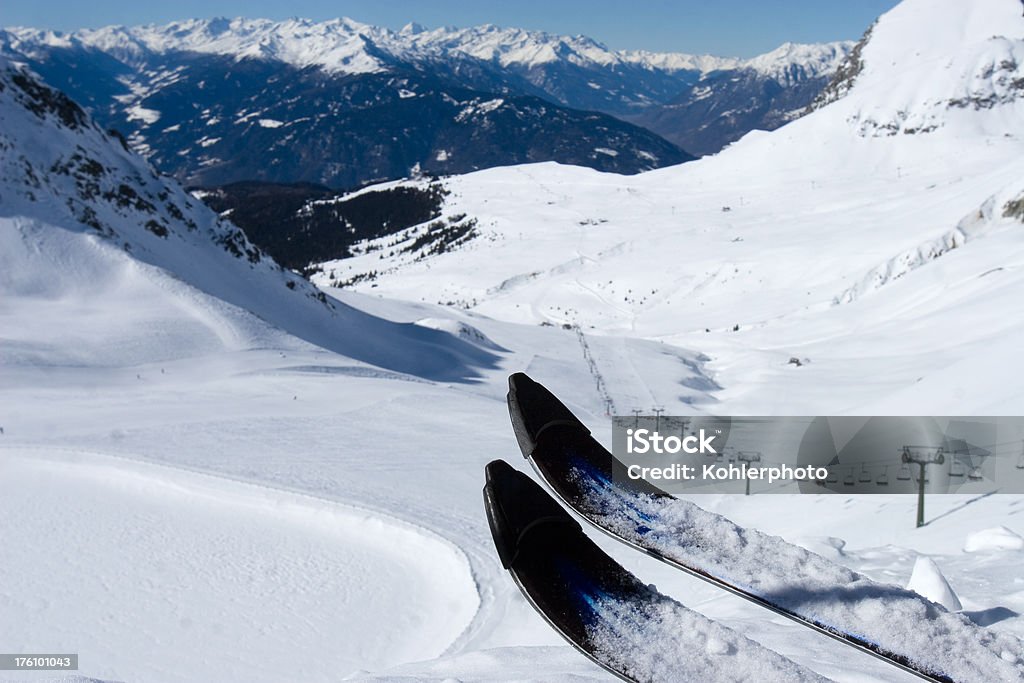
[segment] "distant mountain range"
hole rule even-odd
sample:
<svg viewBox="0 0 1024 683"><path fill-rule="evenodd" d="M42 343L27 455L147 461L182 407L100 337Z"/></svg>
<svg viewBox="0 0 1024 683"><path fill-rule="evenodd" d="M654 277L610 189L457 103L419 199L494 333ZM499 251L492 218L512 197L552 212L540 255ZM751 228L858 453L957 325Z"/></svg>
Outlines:
<svg viewBox="0 0 1024 683"><path fill-rule="evenodd" d="M397 32L344 19L323 22L213 19L178 22L162 26L114 27L64 34L23 28L0 31L0 52L28 65L86 107L101 124L122 131L130 144L162 171L192 185L214 186L240 181L309 182L340 188L419 174L450 174L503 165L550 160L626 174L679 163L717 150L754 128L773 128L797 116L824 87L853 44L789 45L752 60L612 50L590 39L490 26L427 30L412 24Z"/></svg>

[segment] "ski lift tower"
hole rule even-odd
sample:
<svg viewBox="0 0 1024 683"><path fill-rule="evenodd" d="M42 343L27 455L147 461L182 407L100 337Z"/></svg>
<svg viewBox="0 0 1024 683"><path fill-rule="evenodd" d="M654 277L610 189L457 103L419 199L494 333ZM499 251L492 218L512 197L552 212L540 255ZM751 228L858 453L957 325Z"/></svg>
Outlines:
<svg viewBox="0 0 1024 683"><path fill-rule="evenodd" d="M901 461L905 464L917 464L920 468L918 484L917 528L924 526L924 500L926 480L926 467L930 464L942 464L945 460L942 447L916 446L910 446L904 445Z"/></svg>
<svg viewBox="0 0 1024 683"><path fill-rule="evenodd" d="M656 417L655 420L655 431L660 431L661 419L662 414L665 412L665 407L656 406L651 408Z"/></svg>
<svg viewBox="0 0 1024 683"><path fill-rule="evenodd" d="M737 460L747 464L761 461L761 453L758 451L739 451L737 454ZM745 476L746 486L745 495L750 496L750 478Z"/></svg>

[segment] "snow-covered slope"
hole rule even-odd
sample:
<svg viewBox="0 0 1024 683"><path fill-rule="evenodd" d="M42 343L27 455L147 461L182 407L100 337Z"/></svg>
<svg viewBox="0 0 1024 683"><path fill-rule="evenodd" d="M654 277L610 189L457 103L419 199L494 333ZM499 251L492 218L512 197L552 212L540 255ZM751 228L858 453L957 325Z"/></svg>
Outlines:
<svg viewBox="0 0 1024 683"><path fill-rule="evenodd" d="M158 175L111 134L103 132L71 99L39 82L31 73L5 60L0 62L0 223L2 287L9 308L86 306L90 300L122 296L141 305L150 296L170 303L171 308L187 307L194 322L209 328L209 335L230 350L256 344L275 327L314 344L372 364L427 377L466 379L493 362L493 355L440 332L411 326L396 326L330 301L301 278L283 270L251 244L238 228L219 218L170 179ZM118 356L131 350L107 348L104 320L81 330L82 353ZM68 328L27 329L14 324L4 328L8 341L72 334ZM178 329L173 316L161 328L167 337L166 354L190 353L177 345ZM163 306L141 307L158 318L165 314ZM67 360L32 358L25 362L63 363ZM133 325L127 317L111 325ZM111 329L112 338L124 331Z"/></svg>
<svg viewBox="0 0 1024 683"><path fill-rule="evenodd" d="M847 96L771 134L752 134L717 157L628 179L575 169L541 166L500 169L452 179L448 210L477 218L481 237L457 251L415 262L389 245L367 244L367 256L325 265L322 283L376 270L375 292L430 301L455 301L486 314L521 321L572 323L610 333L639 333L709 352L727 389L719 397L738 410L765 410L779 385L796 394L798 411L897 409L889 394L920 399L919 410L1008 410L1024 401L1024 390L1005 381L1000 367L1011 364L1024 332L1010 302L1021 291L1024 244L1012 206L1024 193L1023 101L1016 89L1024 29L1017 2L989 0L966 4L942 0L908 0L880 20L862 53L864 67ZM792 356L812 359L804 368L787 363ZM957 390L947 394L934 389L947 384Z"/></svg>
<svg viewBox="0 0 1024 683"><path fill-rule="evenodd" d="M902 3L889 12L874 26L859 56L860 67L851 76L853 89L829 114L830 119L842 116L861 135L890 135L928 132L947 125L957 127L953 135L1014 135L1019 133L1024 107L1024 34L1019 3L1010 0L963 3L918 0Z"/></svg>

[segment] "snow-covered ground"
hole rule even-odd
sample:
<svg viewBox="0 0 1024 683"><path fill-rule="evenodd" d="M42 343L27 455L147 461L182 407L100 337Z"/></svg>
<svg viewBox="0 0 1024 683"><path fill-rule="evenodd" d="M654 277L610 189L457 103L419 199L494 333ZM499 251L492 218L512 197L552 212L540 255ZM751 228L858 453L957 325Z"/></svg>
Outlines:
<svg viewBox="0 0 1024 683"><path fill-rule="evenodd" d="M533 613L498 564L481 511L482 465L499 456L521 465L503 401L505 373L522 368L544 377L606 439L608 425L573 331L503 323L426 306L393 303L349 294L346 301L398 319L418 318L478 332L503 350L501 365L473 384L441 384L377 370L285 337L239 350L207 349L169 360L154 333L149 361L144 341L130 364L78 355L76 364L20 364L5 353L0 490L4 560L0 565L0 598L9 617L0 623L0 641L16 650L80 652L82 674L106 680L431 680L603 680L608 676L573 652ZM1000 525L1021 534L1021 496L933 496L928 500L929 526L915 531L912 496L695 496L702 506L797 542L879 580L906 585L920 553L934 559L967 610L982 622L1024 637L1024 583L1018 573L1022 550L985 541L963 551L972 535ZM598 540L617 559L660 590L831 678L842 681L914 680L867 656L859 655L604 539ZM627 375L656 394L682 378L685 365L675 358L676 381L665 380L664 345L633 342ZM121 314L138 319L152 304L144 272L123 282L125 296L116 299ZM98 313L78 304L52 310L36 305L36 315L68 329ZM169 325L183 330L208 325L183 306ZM596 352L614 348L614 339L594 338ZM237 310L219 324L248 317Z"/></svg>
<svg viewBox="0 0 1024 683"><path fill-rule="evenodd" d="M330 290L334 306L322 305L308 286L249 254L249 245L199 206L185 212L198 226L187 230L162 202L188 199L87 124L58 124L68 110L6 78L0 94L0 474L0 651L78 652L81 675L107 681L607 681L608 675L567 647L526 603L498 562L482 512L483 466L500 457L523 469L504 403L507 374L523 370L551 387L607 444L611 431L605 412L664 406L670 412L737 414L1019 414L1024 402L1018 367L1024 324L1017 313L1024 284L1024 231L1003 208L1024 192L1020 99L981 109L948 107L950 99L985 95L1020 49L1024 23L1015 0L908 0L876 27L864 71L850 96L773 134L753 135L717 157L629 179L546 165L494 170L450 180L449 211L476 217L481 237L450 253L416 262L360 256L394 268L358 292ZM791 540L880 581L915 586L928 593L947 584L970 620L1024 638L1024 495L929 496L926 527L914 529L916 499L908 496L693 496L693 500L738 522ZM603 538L596 539L610 554L659 590L833 680L856 683L917 680ZM939 4L960 28L930 51L910 19ZM73 149L106 170L74 178L53 172ZM924 76L938 59L959 75L933 82ZM929 134L887 133L923 121L942 124ZM83 227L83 205L113 234ZM54 679L54 675L0 672L0 680ZM370 266L355 259L328 266L344 273ZM146 201L118 202L127 183ZM898 76L885 98L873 89ZM167 236L145 224L166 220ZM921 49L889 54L896 43Z"/></svg>

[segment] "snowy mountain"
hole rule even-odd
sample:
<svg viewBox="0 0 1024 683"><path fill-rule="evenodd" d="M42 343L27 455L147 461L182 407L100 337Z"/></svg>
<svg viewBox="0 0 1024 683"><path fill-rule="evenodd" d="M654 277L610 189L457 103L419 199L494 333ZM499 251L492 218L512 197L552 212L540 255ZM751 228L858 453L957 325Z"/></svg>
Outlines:
<svg viewBox="0 0 1024 683"><path fill-rule="evenodd" d="M919 23L925 10L916 3L904 3L888 13L868 32L844 78L823 95L822 103L839 101L831 110L833 117L843 116L860 137L924 134L948 127L948 135L999 136L1012 140L1019 131L1020 112L1024 98L1024 54L1021 42L1021 17L1015 15L1013 3L942 6L943 21L931 27ZM952 54L948 46L958 45Z"/></svg>
<svg viewBox="0 0 1024 683"><path fill-rule="evenodd" d="M799 117L829 84L853 47L853 43L841 42L827 44L807 45L787 43L773 51L725 69L719 68L702 74L696 82L667 103L652 106L628 119L699 155L715 153L752 130L773 130Z"/></svg>
<svg viewBox="0 0 1024 683"><path fill-rule="evenodd" d="M454 57L469 58L528 83L549 99L570 107L603 112L621 116L673 97L684 86L709 69L734 67L741 60L701 55L653 53L641 51L614 51L586 36L561 36L543 32L486 25L465 29L405 30L401 33L409 42L398 49L405 53L418 55L417 59L443 62Z"/></svg>
<svg viewBox="0 0 1024 683"><path fill-rule="evenodd" d="M462 56L527 73L553 63L566 63L584 69L635 67L649 71L702 73L748 67L766 73L791 65L813 69L835 45L785 45L767 54L747 60L707 55L612 50L587 36L562 36L545 32L485 25L467 28L427 28L411 23L398 32L342 18L321 22L297 18L279 22L263 19L191 19L163 25L85 29L68 34L34 29L9 29L12 46L29 54L41 48L93 47L128 64L141 64L153 54L192 52L244 58L270 59L302 68L313 66L344 75L387 72L395 61L425 62Z"/></svg>
<svg viewBox="0 0 1024 683"><path fill-rule="evenodd" d="M282 22L238 18L175 22L164 26L110 27L61 35L43 31L14 30L15 42L35 46L69 47L78 44L96 48L124 62L138 64L149 55L186 51L234 57L270 59L301 68L316 66L334 73L349 74L379 73L392 70L396 63L414 63L430 69L453 63L493 72L537 88L536 92L572 108L602 111L616 115L627 114L680 96L680 84L689 85L701 76L714 72L751 70L784 86L812 78L829 77L852 44L844 43L801 45L787 43L768 53L747 60L707 55L612 50L587 36L562 36L545 32L485 25L467 28L426 29L413 23L396 32L343 18L319 23L299 18Z"/></svg>
<svg viewBox="0 0 1024 683"><path fill-rule="evenodd" d="M236 181L309 182L342 187L424 173L451 174L500 165L551 160L628 174L693 158L651 132L603 114L579 111L556 103L525 79L466 56L437 55L427 48L400 50L394 45L398 35L378 30L381 48L350 22L274 22L238 20L231 22L197 21L158 27L104 29L63 36L23 29L0 36L6 50L85 104L103 124L125 132L130 144L161 170L193 185L218 185Z"/></svg>
<svg viewBox="0 0 1024 683"><path fill-rule="evenodd" d="M161 170L191 184L218 185L236 181L311 182L346 188L368 181L404 177L416 171L446 175L501 165L550 160L628 174L683 162L690 157L650 132L594 112L629 118L649 110L638 122L663 137L688 140L704 152L717 150L754 126L774 127L788 120L820 91L843 44L783 48L749 61L701 56L612 51L591 39L488 26L427 30L412 26L396 32L343 19L317 23L306 20L213 19L177 22L163 26L111 27L65 34L29 29L0 31L0 51L16 56L87 107L105 125L124 132L131 145ZM736 108L737 99L754 112L728 118L724 134L714 122L723 108ZM693 99L696 104L685 117L676 112Z"/></svg>
<svg viewBox="0 0 1024 683"><path fill-rule="evenodd" d="M139 326L150 332L158 328L168 338L159 354L172 358L190 351L173 343L183 333L170 325L161 306L190 310L190 326L205 330L202 343L236 349L278 328L305 341L380 366L435 377L466 378L491 362L491 355L438 331L392 325L330 301L303 279L281 268L250 243L237 227L221 219L169 178L159 176L118 139L102 130L67 96L46 86L22 66L0 61L0 216L5 297L23 307L57 308L87 305L90 299L114 298L124 306L124 317L109 321L112 330L99 332L89 320L76 329L80 315L68 315L68 324L47 331L47 337L82 336L81 357L95 354L104 359L132 357L122 343L107 348L107 338L123 334L133 311L140 314ZM25 364L62 364L73 359L36 351L20 359ZM40 330L7 327L17 337L32 339ZM161 305L146 305L149 296Z"/></svg>
<svg viewBox="0 0 1024 683"><path fill-rule="evenodd" d="M739 68L752 70L765 77L773 78L783 86L807 80L831 76L846 59L854 44L848 41L821 44L807 44L785 43L774 50L746 61Z"/></svg>

